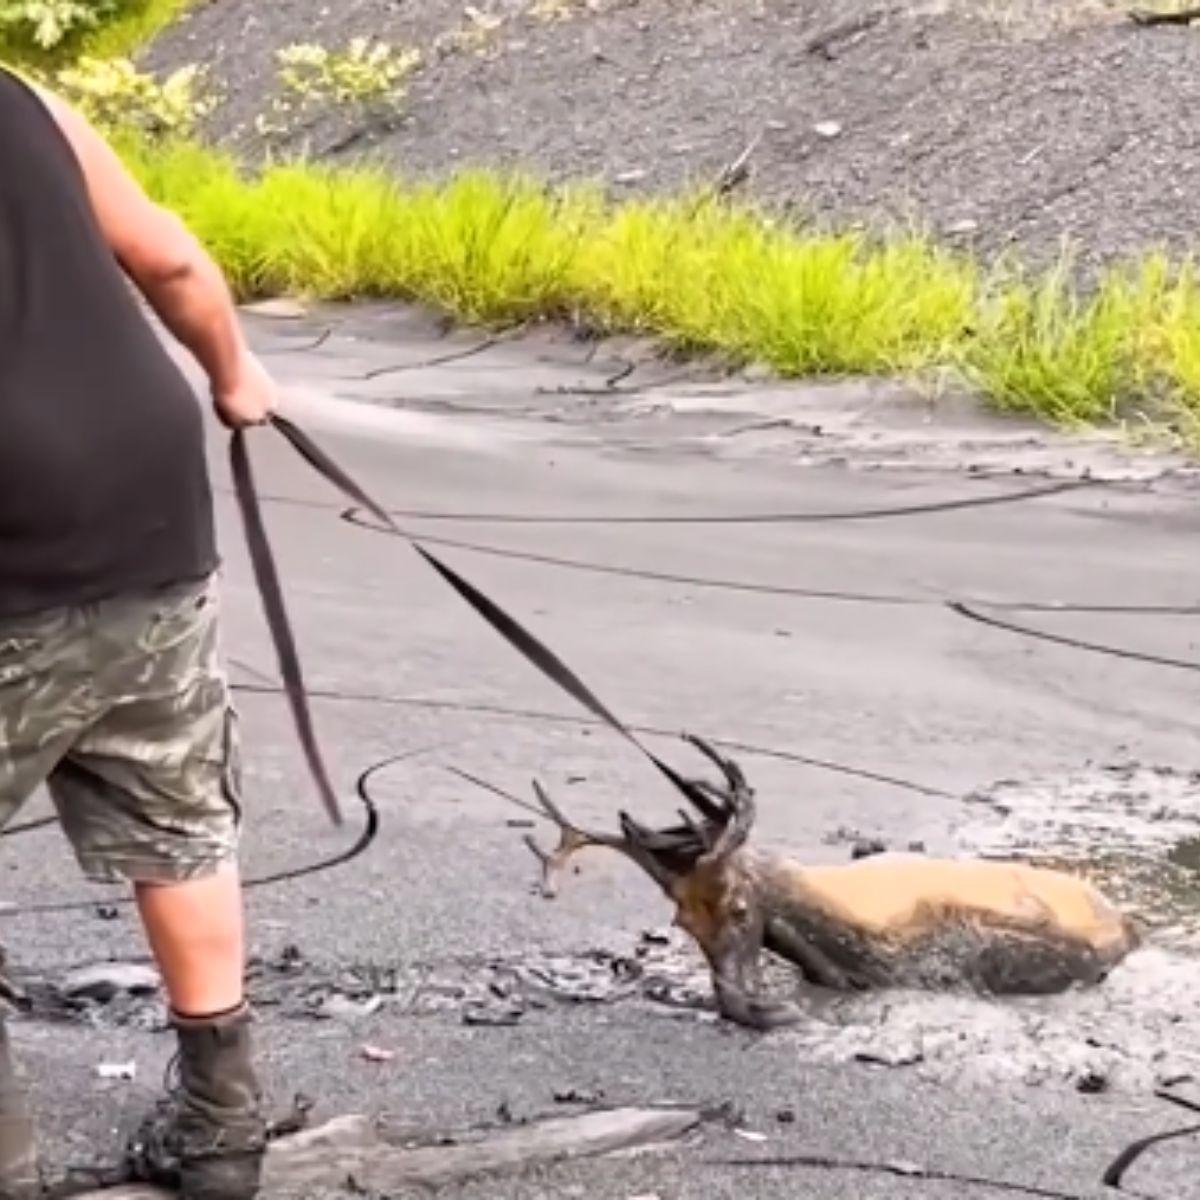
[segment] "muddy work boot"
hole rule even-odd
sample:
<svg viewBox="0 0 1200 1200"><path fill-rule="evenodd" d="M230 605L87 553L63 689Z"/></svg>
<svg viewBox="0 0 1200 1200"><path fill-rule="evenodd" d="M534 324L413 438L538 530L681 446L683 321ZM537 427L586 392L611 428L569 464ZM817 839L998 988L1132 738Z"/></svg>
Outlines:
<svg viewBox="0 0 1200 1200"><path fill-rule="evenodd" d="M6 1022L0 1015L0 1200L34 1200L42 1194L33 1123L25 1092L16 1074Z"/></svg>
<svg viewBox="0 0 1200 1200"><path fill-rule="evenodd" d="M267 1135L260 1090L252 1062L249 1009L243 1008L233 1013L211 1019L173 1018L180 1048L173 1064L176 1076L168 1098L137 1132L127 1154L131 1175L178 1191L183 1200L251 1200L259 1195Z"/></svg>

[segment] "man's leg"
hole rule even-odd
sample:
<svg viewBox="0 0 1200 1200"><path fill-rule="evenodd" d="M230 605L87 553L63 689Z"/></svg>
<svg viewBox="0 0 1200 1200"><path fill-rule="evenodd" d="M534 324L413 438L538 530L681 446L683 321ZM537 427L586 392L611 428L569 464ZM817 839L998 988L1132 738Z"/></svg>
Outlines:
<svg viewBox="0 0 1200 1200"><path fill-rule="evenodd" d="M136 896L147 939L157 961L173 1011L181 1015L228 1012L242 1004L245 959L241 886L237 866L231 863L218 868L215 874L180 884L143 883L136 885Z"/></svg>
<svg viewBox="0 0 1200 1200"><path fill-rule="evenodd" d="M93 712L81 614L67 610L58 610L44 615L0 623L0 827L7 825L49 773ZM25 1090L14 1062L7 1023L0 1013L0 1200L26 1200L41 1193L33 1121ZM0 991L9 990L3 976L5 952L0 948Z"/></svg>
<svg viewBox="0 0 1200 1200"><path fill-rule="evenodd" d="M133 883L147 938L162 973L178 1043L178 1085L171 1105L139 1133L132 1158L145 1173L179 1188L186 1200L250 1200L258 1191L266 1132L251 1046L250 1015L243 993L245 961L241 886L235 860L241 821L238 725L219 660L217 590L212 580L207 585L173 589L158 598L131 598L103 606L93 635L98 688L106 706L102 717L79 739L49 781L63 823L85 874L95 880L127 879Z"/></svg>

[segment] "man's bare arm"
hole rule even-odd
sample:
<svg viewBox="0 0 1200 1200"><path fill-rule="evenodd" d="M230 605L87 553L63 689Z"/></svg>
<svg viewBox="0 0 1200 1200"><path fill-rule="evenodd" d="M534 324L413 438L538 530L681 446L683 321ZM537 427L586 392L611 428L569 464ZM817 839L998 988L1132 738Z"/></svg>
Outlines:
<svg viewBox="0 0 1200 1200"><path fill-rule="evenodd" d="M172 334L191 351L210 379L214 400L222 417L236 425L262 420L275 401L268 379L244 341L231 292L220 269L179 217L152 201L128 171L108 142L79 112L54 93L38 86L36 90L72 147L82 169L101 230L116 259Z"/></svg>

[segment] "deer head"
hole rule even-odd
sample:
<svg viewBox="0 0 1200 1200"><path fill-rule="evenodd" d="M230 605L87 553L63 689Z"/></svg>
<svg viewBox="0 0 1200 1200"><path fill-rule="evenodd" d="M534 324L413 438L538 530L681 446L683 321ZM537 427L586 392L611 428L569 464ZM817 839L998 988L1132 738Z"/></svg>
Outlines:
<svg viewBox="0 0 1200 1200"><path fill-rule="evenodd" d="M710 966L720 1009L732 1019L760 1029L795 1021L797 1013L789 1006L761 1002L750 995L746 979L756 977L765 921L758 874L742 854L756 816L754 794L739 767L698 737L688 735L685 739L719 768L724 782L720 785L697 779L687 780L687 796L700 818L680 809L681 824L658 830L645 827L623 810L618 812L620 835L584 829L568 819L537 781L533 785L540 809L559 829L560 841L552 851L543 850L531 835L524 840L542 864L542 893L549 898L557 895L560 877L575 854L588 847L606 847L624 855L641 868L676 906L675 923L695 940Z"/></svg>
<svg viewBox="0 0 1200 1200"><path fill-rule="evenodd" d="M623 809L618 812L621 835L584 829L568 819L537 780L533 785L539 808L560 830L560 843L550 852L543 850L531 836L524 839L542 865L542 892L549 897L557 895L560 877L576 854L589 847L604 847L622 853L646 872L672 900L680 901L680 882L700 874L714 882L747 839L755 817L753 794L736 763L724 758L698 737L685 738L720 768L726 785L722 788L703 780L687 779L689 801L698 809L700 820L680 809L681 824L660 830L651 829L638 822Z"/></svg>

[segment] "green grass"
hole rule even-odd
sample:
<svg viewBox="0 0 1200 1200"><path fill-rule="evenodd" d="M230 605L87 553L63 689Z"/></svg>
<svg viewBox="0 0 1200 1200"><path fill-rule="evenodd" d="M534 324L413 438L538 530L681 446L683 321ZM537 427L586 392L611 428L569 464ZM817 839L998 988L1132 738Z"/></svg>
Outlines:
<svg viewBox="0 0 1200 1200"><path fill-rule="evenodd" d="M127 0L120 15L97 30L86 33L72 49L76 54L99 58L122 57L129 56L146 44L195 5L198 0Z"/></svg>
<svg viewBox="0 0 1200 1200"><path fill-rule="evenodd" d="M40 71L52 71L84 57L113 58L130 56L196 4L198 0L125 0L119 13L95 29L79 29L70 33L53 47L41 47L32 42L10 36L0 36L0 58L14 65Z"/></svg>
<svg viewBox="0 0 1200 1200"><path fill-rule="evenodd" d="M568 317L602 332L641 332L685 351L717 353L732 364L763 363L784 376L883 374L949 367L973 383L992 406L1067 426L1138 424L1200 443L1200 286L1190 262L1174 266L1159 255L1106 273L1086 295L1073 285L1070 262L1033 279L944 250L916 231L882 238L779 222L764 212L716 203L701 195L613 204L592 188L551 190L535 179L468 170L441 184L407 184L377 168L334 169L295 161L248 172L219 151L188 144L148 147L126 140L121 151L151 194L183 216L225 269L240 300L287 294L327 301L379 296L424 302L470 323L497 324Z"/></svg>

